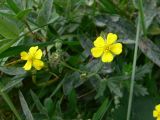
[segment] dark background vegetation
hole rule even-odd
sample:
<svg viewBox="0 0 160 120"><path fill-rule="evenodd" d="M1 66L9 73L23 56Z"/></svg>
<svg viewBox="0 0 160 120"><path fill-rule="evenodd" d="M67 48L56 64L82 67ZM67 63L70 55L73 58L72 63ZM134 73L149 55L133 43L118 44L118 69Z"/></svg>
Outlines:
<svg viewBox="0 0 160 120"><path fill-rule="evenodd" d="M125 120L127 111L128 102L128 98L132 68L138 13L139 10L144 17L141 22L141 29L139 47L135 79L134 96L131 116L132 120L153 120L152 113L155 105L159 103L160 99L159 95L160 79L160 6L160 0L143 0L143 5L141 11L138 5L138 0L0 0L0 87L0 93L2 97L0 97L0 120L24 120L69 120L74 119L111 120ZM93 59L89 50L93 47L93 42L99 34L105 37L110 32L117 34L119 40L123 45L123 51L121 55L115 57L113 63L102 63L100 59ZM45 67L39 71L32 70L28 72L21 69L25 62L19 61L21 51L27 51L32 46L39 46L43 51L43 61L45 61Z"/></svg>

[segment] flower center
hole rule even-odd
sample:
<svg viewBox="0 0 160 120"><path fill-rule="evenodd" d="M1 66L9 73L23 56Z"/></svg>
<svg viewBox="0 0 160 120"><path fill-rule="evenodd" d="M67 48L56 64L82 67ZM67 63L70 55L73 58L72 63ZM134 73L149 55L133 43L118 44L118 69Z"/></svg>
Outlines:
<svg viewBox="0 0 160 120"><path fill-rule="evenodd" d="M32 63L34 59L34 57L30 55L29 56L28 60Z"/></svg>
<svg viewBox="0 0 160 120"><path fill-rule="evenodd" d="M110 49L110 45L105 45L104 49L105 51L109 51Z"/></svg>

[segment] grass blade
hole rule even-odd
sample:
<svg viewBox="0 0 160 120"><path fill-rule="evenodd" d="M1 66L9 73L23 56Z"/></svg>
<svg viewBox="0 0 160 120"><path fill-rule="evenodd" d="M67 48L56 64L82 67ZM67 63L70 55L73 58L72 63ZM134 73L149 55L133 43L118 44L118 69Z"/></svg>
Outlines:
<svg viewBox="0 0 160 120"><path fill-rule="evenodd" d="M92 120L101 120L108 109L111 103L111 100L109 103L108 99L108 97L102 104L96 113L94 113Z"/></svg>
<svg viewBox="0 0 160 120"><path fill-rule="evenodd" d="M4 92L0 91L0 94L8 105L15 115L17 119L18 120L22 120L18 112L12 102L8 95L9 94L7 94ZM0 82L0 88L1 90L3 86Z"/></svg>
<svg viewBox="0 0 160 120"><path fill-rule="evenodd" d="M20 90L19 93L19 98L21 103L22 109L26 117L26 120L34 120L34 119L30 110L24 97L22 93L21 92Z"/></svg>
<svg viewBox="0 0 160 120"><path fill-rule="evenodd" d="M138 4L139 10L140 19L143 31L145 38L147 34L147 32L145 23L144 12L143 8L143 4L142 0L138 0Z"/></svg>

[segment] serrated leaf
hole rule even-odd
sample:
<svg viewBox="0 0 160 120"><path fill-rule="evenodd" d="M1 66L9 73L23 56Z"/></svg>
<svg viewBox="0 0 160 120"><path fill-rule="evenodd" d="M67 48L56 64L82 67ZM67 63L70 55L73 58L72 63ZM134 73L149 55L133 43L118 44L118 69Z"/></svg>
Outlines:
<svg viewBox="0 0 160 120"><path fill-rule="evenodd" d="M64 78L63 89L64 94L67 95L72 91L74 87L77 87L83 83L84 82L80 80L80 74L77 72L75 72L69 75L68 73Z"/></svg>
<svg viewBox="0 0 160 120"><path fill-rule="evenodd" d="M146 64L137 68L136 70L136 74L135 79L138 80L142 79L147 73L151 73L153 65L149 63L147 64Z"/></svg>
<svg viewBox="0 0 160 120"><path fill-rule="evenodd" d="M158 10L156 0L145 0L144 5L144 10L145 20L146 28L148 28L152 22L154 18L157 14L158 12L157 13Z"/></svg>
<svg viewBox="0 0 160 120"><path fill-rule="evenodd" d="M124 75L120 76L111 77L107 79L106 78L107 85L111 92L115 94L116 96L121 97L123 96L123 93L121 89L121 81L123 80L127 80L131 77L129 76L122 76Z"/></svg>
<svg viewBox="0 0 160 120"><path fill-rule="evenodd" d="M31 112L25 99L22 93L21 92L20 90L19 93L19 97L21 105L23 112L26 117L26 120L34 120L34 119Z"/></svg>
<svg viewBox="0 0 160 120"><path fill-rule="evenodd" d="M38 24L42 26L42 25L47 24L51 16L52 10L53 0L45 0L43 5L38 15L38 16L37 20Z"/></svg>
<svg viewBox="0 0 160 120"><path fill-rule="evenodd" d="M18 38L20 32L18 27L17 26L15 22L10 19L8 19L8 18L1 15L0 16L0 34L6 38L9 39L14 39Z"/></svg>
<svg viewBox="0 0 160 120"><path fill-rule="evenodd" d="M134 89L134 94L138 96L141 96L139 95L144 96L145 96L149 94L147 90L148 89L143 86L138 84L135 84Z"/></svg>
<svg viewBox="0 0 160 120"><path fill-rule="evenodd" d="M99 86L97 87L99 87L96 95L95 98L96 99L102 96L103 96L104 92L106 88L106 81L105 80L101 80Z"/></svg>
<svg viewBox="0 0 160 120"><path fill-rule="evenodd" d="M150 40L148 39L144 39L146 40L141 40L139 43L139 47L144 54L154 63L160 67L160 53L159 55L160 51L159 47Z"/></svg>
<svg viewBox="0 0 160 120"><path fill-rule="evenodd" d="M122 43L124 40L124 43L132 43L134 42L130 40L135 40L135 33L136 33L134 24L133 24L127 20L122 17L118 15L105 15L103 16L96 16L95 23L96 26L98 21L99 22L100 22L106 25L105 33L108 32L112 32L117 34L118 36L118 40L121 40Z"/></svg>
<svg viewBox="0 0 160 120"><path fill-rule="evenodd" d="M4 72L5 74L12 75L21 75L26 73L26 71L21 67L13 67L7 66L9 67L5 66L0 66L0 71Z"/></svg>
<svg viewBox="0 0 160 120"><path fill-rule="evenodd" d="M103 64L100 60L93 60L86 65L86 69L91 72L96 73L102 68Z"/></svg>

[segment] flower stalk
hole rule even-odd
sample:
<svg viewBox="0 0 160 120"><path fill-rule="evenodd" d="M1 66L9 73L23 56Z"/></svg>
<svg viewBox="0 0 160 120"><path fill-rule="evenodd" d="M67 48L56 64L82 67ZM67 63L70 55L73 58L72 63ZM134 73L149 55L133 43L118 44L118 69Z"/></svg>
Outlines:
<svg viewBox="0 0 160 120"><path fill-rule="evenodd" d="M130 87L129 100L128 105L127 116L127 120L130 120L131 110L132 105L133 93L134 88L135 76L136 65L137 57L138 47L140 32L140 16L138 16L137 30L136 35L136 39L134 53L133 63L132 67L132 71L131 82Z"/></svg>

